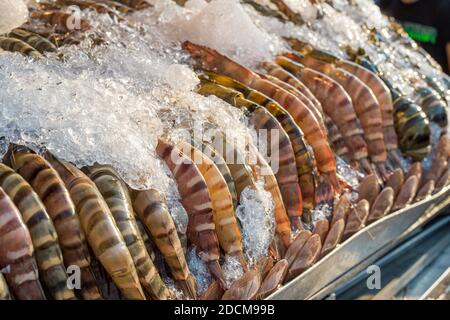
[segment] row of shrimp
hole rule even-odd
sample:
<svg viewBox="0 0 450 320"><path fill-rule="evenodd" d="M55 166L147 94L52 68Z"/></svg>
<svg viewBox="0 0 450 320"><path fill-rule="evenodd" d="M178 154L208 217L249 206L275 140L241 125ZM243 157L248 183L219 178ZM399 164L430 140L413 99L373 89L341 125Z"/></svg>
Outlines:
<svg viewBox="0 0 450 320"><path fill-rule="evenodd" d="M29 20L20 27L15 29L4 35L0 35L0 49L11 52L18 52L26 56L37 58L41 57L47 53L57 52L59 47L66 45L76 45L80 43L86 35L91 38L94 44L98 44L103 42L100 36L95 34L92 30L92 26L90 22L81 16L81 10L92 10L102 14L107 14L118 21L122 21L126 20L125 15L137 10L148 8L150 4L144 0L37 0L35 5L29 5L30 13Z"/></svg>
<svg viewBox="0 0 450 320"><path fill-rule="evenodd" d="M195 281L188 269L183 250L175 230L175 226L162 196L157 190L130 190L111 166L97 165L80 169L72 164L58 159L48 151L38 154L23 146L11 145L0 167L0 196L1 200L0 221L0 266L3 276L0 296L18 299L85 299L94 300L111 298L110 290L104 290L99 275L105 271L115 287L120 293L120 297L128 299L170 299L174 297L172 291L166 286L152 258L152 245L163 256L172 277L179 284L186 296L194 298L196 293ZM73 270L78 270L79 286L73 284L70 277Z"/></svg>
<svg viewBox="0 0 450 320"><path fill-rule="evenodd" d="M392 75L381 73L362 47L355 50L345 43L338 45L344 48L343 55L347 54L347 58L353 62L343 60L332 54L318 50L296 39L287 39L293 49L300 52L303 58L296 61L302 63L306 66L320 71L337 80L338 75L341 79L340 85L348 77L334 68L330 68L329 64L354 74L370 87L378 100L381 109L385 134L385 140L394 141L396 132L398 139L398 145L403 153L417 161L422 160L431 150L430 132L429 121L435 122L444 129L448 122L446 111L449 103L450 91L448 85L448 77L435 67L437 63L430 58L428 54L410 39L398 23L392 22L385 32L362 25L362 32L368 32L372 42L366 45L376 51L378 55L385 56L387 50L382 50L386 46L391 46L393 41L397 40L407 44L417 53L424 57L425 61L437 69L438 73L428 74L423 74L419 66L412 64L406 55L401 59L385 59L395 64L406 62L410 64L407 68L412 68L416 70L416 78L407 80L410 85L415 91L411 94L405 95L396 84L389 79ZM298 25L304 25L305 22L293 17L298 16L283 0L272 0L273 7L246 0L242 2L250 4L263 15L273 16L277 13L283 16L283 22L290 21ZM389 151L397 149L391 143L385 142ZM358 103L353 101L357 114L358 112ZM341 152L345 154L348 150L340 147ZM391 100L382 92L391 94ZM361 66L366 70L362 72L357 65ZM386 32L391 34L390 38L385 36ZM360 120L364 130L364 119ZM378 147L368 145L368 149ZM398 158L395 154L389 157ZM320 12L320 3L317 8ZM352 97L350 90L348 94ZM351 14L356 14L354 10Z"/></svg>
<svg viewBox="0 0 450 320"><path fill-rule="evenodd" d="M274 62L265 62L260 65L267 74L256 72L236 62L213 49L187 41L182 46L192 56L201 81L197 91L204 95L214 95L243 110L251 118L250 122L256 130L266 129L281 132L277 142L283 152L280 156L280 170L275 175L292 228L297 231L291 244L281 254L287 262L284 269L286 281L298 275L336 247L339 243L363 228L366 224L405 207L415 200L421 200L445 187L448 182L447 163L442 160L436 166L441 171L430 170L425 180L421 181L421 162L414 162L408 172L404 174L397 133L404 135L403 129L414 130L414 125L423 124L425 133L414 132L419 137L413 141L422 143L401 151L415 159L422 160L431 150L429 121L418 106L418 114L409 114L408 110L415 108L415 104L400 95L396 96L389 86L374 72L357 63L339 59L295 39L287 39L293 50L277 56ZM351 188L337 175L335 155L334 151L343 150L339 155L367 175L360 181L356 205L351 202ZM303 212L295 212L296 208L304 208L303 221L311 222L310 210L323 200L330 200L333 196L337 199L330 219L316 221L308 232L300 223ZM249 278L247 284L252 287L254 278ZM297 180L293 171L291 167L297 167ZM298 197L301 207L292 201ZM297 184L300 188L300 193L295 193L296 189ZM294 136L292 127L300 134ZM271 145L275 142L268 139L267 143Z"/></svg>
<svg viewBox="0 0 450 320"><path fill-rule="evenodd" d="M24 146L11 144L0 167L0 193L1 199L0 222L0 267L2 271L0 296L5 299L117 299L174 299L175 294L162 277L171 277L186 299L199 299L195 277L189 270L184 247L177 233L175 224L163 195L155 189L137 190L129 188L111 166L97 164L79 169L74 165L58 158L48 151L39 154ZM255 298L238 294L247 280L258 283L257 297L263 298L278 288L287 270L282 259L275 252L272 259L262 259L251 268L243 253L242 235L235 211L242 192L247 188L256 188L257 170L271 171L270 167L254 148L258 163L251 166L245 163L244 156L223 136L218 135L214 141L179 142L175 144L160 139L156 151L172 172L182 200L182 204L189 216L187 232L190 242L197 250L198 255L206 264L215 280L211 286L200 298L209 299L220 296L226 299L240 299ZM290 223L274 173L266 173L264 187L273 196L275 204L274 211L278 244L273 246L284 251L291 243ZM222 254L236 257L245 273L243 277L231 285L227 284L220 263ZM236 164L225 165L226 151L216 151L223 142L224 149L242 159ZM80 287L71 286L71 273L74 267L80 270ZM155 260L155 253L163 258L163 264Z"/></svg>

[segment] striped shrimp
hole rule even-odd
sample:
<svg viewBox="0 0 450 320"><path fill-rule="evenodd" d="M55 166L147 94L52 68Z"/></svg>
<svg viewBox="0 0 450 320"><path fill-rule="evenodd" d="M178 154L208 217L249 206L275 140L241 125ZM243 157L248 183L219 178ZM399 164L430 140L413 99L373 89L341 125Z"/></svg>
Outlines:
<svg viewBox="0 0 450 320"><path fill-rule="evenodd" d="M245 109L250 117L250 124L253 125L258 132L266 132L266 134L261 134L260 137L266 138L268 156L272 158L276 157L278 162L277 164L278 168L275 174L283 199L284 204L292 221L296 228L301 228L302 202L302 195L299 185L294 152L288 136L278 121L264 108L255 103L245 99L243 94L233 89L224 87L218 84L211 82L207 82L203 79L198 92L205 95L213 94L225 100L236 107ZM277 150L273 155L272 150ZM275 139L272 133L276 134Z"/></svg>
<svg viewBox="0 0 450 320"><path fill-rule="evenodd" d="M69 289L67 285L68 278L64 264L61 250L58 241L58 237L54 226L44 206L39 197L25 179L8 166L0 163L0 185L12 200L20 212L26 225L29 229L40 273L44 282L54 299L61 300L76 299L73 290Z"/></svg>
<svg viewBox="0 0 450 320"><path fill-rule="evenodd" d="M220 283L223 288L227 287L221 267L219 263L220 253L219 244L215 229L211 199L206 183L199 170L193 162L176 147L160 139L156 148L156 152L161 159L163 159L175 178L182 201L182 204L188 213L189 219L187 230L188 236L192 244L196 246L200 257L208 266L211 273Z"/></svg>
<svg viewBox="0 0 450 320"><path fill-rule="evenodd" d="M318 121L307 107L293 95L281 88L268 81L263 79L253 72L245 67L222 55L215 50L186 41L183 44L183 48L189 52L194 59L198 62L206 69L222 73L233 78L254 89L258 90L272 98L283 106L289 112L305 134L306 138L311 145L313 149L322 180L318 194L320 199L330 199L332 195L331 189L338 193L341 191L341 186L338 178L336 174L336 163L333 152L328 144L325 133L321 130L321 127Z"/></svg>
<svg viewBox="0 0 450 320"><path fill-rule="evenodd" d="M74 31L86 31L92 28L87 20L81 18L70 12L58 11L52 10L47 11L35 11L30 14L30 18L42 20L52 26L56 26L56 31L60 33L66 33Z"/></svg>
<svg viewBox="0 0 450 320"><path fill-rule="evenodd" d="M321 112L314 104L310 99L295 87L288 83L283 81L278 78L271 75L264 75L260 74L260 77L267 80L280 87L292 94L300 100L314 115L319 122L321 126L322 131L326 133L327 132L326 128L323 114Z"/></svg>
<svg viewBox="0 0 450 320"><path fill-rule="evenodd" d="M96 185L98 189L103 196L109 208L117 226L122 235L125 242L132 257L142 286L151 297L152 299L161 300L165 300L169 298L171 294L165 285L147 251L137 225L128 191L116 172L112 167L108 166L96 165L84 169L89 177Z"/></svg>
<svg viewBox="0 0 450 320"><path fill-rule="evenodd" d="M377 74L367 68L352 62L340 59L330 54L313 48L309 45L296 39L289 38L288 41L293 49L316 61L316 64L325 63L332 63L341 68L353 74L366 84L372 91L378 101L382 116L383 126L385 145L388 152L390 160L396 165L400 165L400 159L398 153L398 148L397 135L394 126L394 117L393 119L394 106L392 96L389 88Z"/></svg>
<svg viewBox="0 0 450 320"><path fill-rule="evenodd" d="M244 269L247 269L247 264L243 255L242 238L237 219L233 207L232 199L226 183L215 163L199 150L184 141L176 144L196 165L205 180L211 197L213 212L213 219L219 243L226 254L237 257Z"/></svg>
<svg viewBox="0 0 450 320"><path fill-rule="evenodd" d="M197 289L195 279L189 270L180 240L177 233L173 219L161 194L156 189L149 189L147 190L131 190L130 194L134 210L148 231L159 250L162 254L171 271L172 276L181 287L185 295L191 299L195 299L197 295L196 293Z"/></svg>
<svg viewBox="0 0 450 320"><path fill-rule="evenodd" d="M351 99L342 86L326 75L306 67L303 65L285 56L277 56L275 62L293 74L306 85L322 104L325 112L334 122L338 127L348 147L351 151L353 159L361 165L366 172L371 173L372 169L367 159L368 154L367 145L364 139L362 129L360 128L359 121L355 113Z"/></svg>
<svg viewBox="0 0 450 320"><path fill-rule="evenodd" d="M217 130L214 135L212 141L203 141L208 145L209 145L223 157L229 169L235 185L238 199L240 201L241 194L247 187L255 190L256 185L252 171L248 164L244 155L237 147L236 144L230 141L226 138L225 134Z"/></svg>
<svg viewBox="0 0 450 320"><path fill-rule="evenodd" d="M341 134L338 128L331 118L327 116L325 116L325 120L327 128L328 133L328 137L333 148L336 154L344 159L348 162L350 162L351 158L349 151Z"/></svg>
<svg viewBox="0 0 450 320"><path fill-rule="evenodd" d="M291 53L284 54L292 59L327 75L342 86L349 95L353 103L354 109L359 119L364 132L364 137L367 142L367 146L372 162L376 164L383 180L387 179L388 173L385 166L387 155L384 139L383 125L381 111L378 101L370 88L357 77L344 69L338 68L333 64L329 63L322 63L319 65L312 59L307 56L303 56Z"/></svg>
<svg viewBox="0 0 450 320"><path fill-rule="evenodd" d="M65 184L73 201L83 229L88 241L96 256L119 289L125 298L136 300L145 300L145 296L139 281L133 261L121 234L115 223L111 213L105 201L93 182L80 170L73 165L67 162L58 159L48 151L45 151L44 156L58 173Z"/></svg>
<svg viewBox="0 0 450 320"><path fill-rule="evenodd" d="M198 149L202 150L204 154L214 162L224 179L227 184L228 189L232 198L234 210L237 208L238 200L236 189L234 182L233 177L226 163L224 158L211 146L205 143L200 143L192 139L191 143Z"/></svg>
<svg viewBox="0 0 450 320"><path fill-rule="evenodd" d="M446 127L448 123L447 115L446 111L447 107L447 103L440 96L436 91L430 88L426 87L422 87L415 90L415 101L420 105L427 116L430 120L436 123L442 127Z"/></svg>
<svg viewBox="0 0 450 320"><path fill-rule="evenodd" d="M322 116L324 115L323 108L321 104L307 86L299 80L292 74L278 65L274 63L266 61L262 63L262 67L272 76L277 78L289 84L296 89L306 97L314 106L318 110Z"/></svg>
<svg viewBox="0 0 450 320"><path fill-rule="evenodd" d="M310 213L314 206L316 199L317 173L315 160L313 155L306 143L302 132L292 117L283 107L273 100L258 91L252 89L233 79L223 75L216 74L212 72L204 72L210 80L227 87L232 88L242 93L246 99L264 107L277 119L289 137L294 152L298 178L303 200L303 207L307 213L303 218L310 219Z"/></svg>
<svg viewBox="0 0 450 320"><path fill-rule="evenodd" d="M55 226L66 267L74 265L78 266L81 271L81 293L84 299L91 300L96 300L102 298L94 276L90 267L91 261L91 257L86 242L84 233L81 228L79 219L75 211L75 207L65 186L58 174L44 158L24 146L10 145L10 149L5 157L7 163L29 183L41 199L47 211Z"/></svg>
<svg viewBox="0 0 450 320"><path fill-rule="evenodd" d="M34 251L30 234L23 221L20 213L14 204L2 188L0 187L0 269L7 268L9 272L5 272L4 275L8 284L9 288L16 299L23 300L45 300L46 298L43 290L39 281L38 269L36 261L33 255ZM2 284L0 278L0 300L2 300ZM3 273L0 273L1 278Z"/></svg>
<svg viewBox="0 0 450 320"><path fill-rule="evenodd" d="M36 58L42 57L42 54L34 48L25 42L19 39L1 36L0 37L0 49L11 52L18 52L26 56L28 56Z"/></svg>
<svg viewBox="0 0 450 320"><path fill-rule="evenodd" d="M47 39L43 37L38 34L25 30L26 29L17 28L8 33L8 37L13 38L19 39L28 44L35 49L41 53L48 52L56 52L57 50L56 46L51 42Z"/></svg>

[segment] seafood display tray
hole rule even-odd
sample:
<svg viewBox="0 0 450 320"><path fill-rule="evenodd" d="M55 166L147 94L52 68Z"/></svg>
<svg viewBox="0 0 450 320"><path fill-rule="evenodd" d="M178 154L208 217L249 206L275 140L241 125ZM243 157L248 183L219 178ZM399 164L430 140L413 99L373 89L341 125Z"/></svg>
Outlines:
<svg viewBox="0 0 450 320"><path fill-rule="evenodd" d="M267 300L299 300L323 298L339 285L350 279L349 274L355 275L375 261L388 248L392 247L425 223L437 215L450 204L450 187L446 187L438 193L426 199L400 210L377 221L355 234L340 245L333 251L309 269L268 297Z"/></svg>

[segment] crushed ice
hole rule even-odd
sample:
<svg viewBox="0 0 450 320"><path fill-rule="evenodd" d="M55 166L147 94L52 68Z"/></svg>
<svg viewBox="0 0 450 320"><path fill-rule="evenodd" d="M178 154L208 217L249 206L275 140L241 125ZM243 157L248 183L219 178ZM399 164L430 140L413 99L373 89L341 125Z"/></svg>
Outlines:
<svg viewBox="0 0 450 320"><path fill-rule="evenodd" d="M265 191L261 185L263 185L262 180L257 182L259 186L256 191L248 187L242 192L240 204L236 210L236 214L241 225L243 240L244 255L251 264L256 262L261 257L267 255L268 249L274 237L275 223L273 213L274 206L272 198L269 192Z"/></svg>
<svg viewBox="0 0 450 320"><path fill-rule="evenodd" d="M205 263L198 255L194 246L188 249L186 257L189 269L192 273L196 279L197 283L197 292L199 296L206 291L212 282L212 277Z"/></svg>
<svg viewBox="0 0 450 320"><path fill-rule="evenodd" d="M27 7L23 1L24 0L2 0L0 3L0 35L10 32L11 30L20 26L25 23L28 17L28 11Z"/></svg>

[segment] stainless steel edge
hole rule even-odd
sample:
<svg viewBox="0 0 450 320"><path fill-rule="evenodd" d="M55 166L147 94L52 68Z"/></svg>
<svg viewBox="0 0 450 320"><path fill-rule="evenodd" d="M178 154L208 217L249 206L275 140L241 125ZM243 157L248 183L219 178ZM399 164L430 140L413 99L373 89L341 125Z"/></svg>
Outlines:
<svg viewBox="0 0 450 320"><path fill-rule="evenodd" d="M422 225L427 221L433 217L450 203L450 187L447 187L438 193L428 198L414 204L406 207L377 221L363 229L341 244L329 254L318 262L312 267L288 283L283 286L273 294L266 298L268 300L301 300L309 298L329 285L385 247L391 244L400 238L406 233L410 233Z"/></svg>

